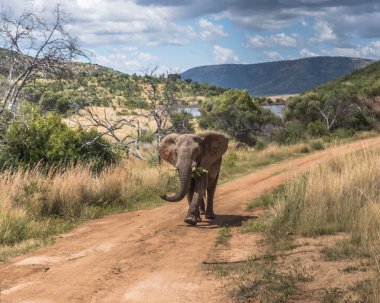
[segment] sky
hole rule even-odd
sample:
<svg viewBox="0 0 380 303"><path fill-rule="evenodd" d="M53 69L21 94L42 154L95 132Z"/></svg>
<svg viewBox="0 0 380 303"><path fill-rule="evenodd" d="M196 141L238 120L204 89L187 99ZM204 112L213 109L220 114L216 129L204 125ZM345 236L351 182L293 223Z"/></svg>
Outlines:
<svg viewBox="0 0 380 303"><path fill-rule="evenodd" d="M141 73L146 68L156 66L162 71L182 72L193 67L205 65L231 63L247 64L283 60L290 60L313 56L348 56L380 60L380 1L362 0L189 0L181 1L163 0L60 0L60 6L71 18L65 29L78 38L81 48L93 53L92 62L127 73ZM22 11L26 7L33 7L48 13L57 4L52 0L13 0L4 5L15 13Z"/></svg>

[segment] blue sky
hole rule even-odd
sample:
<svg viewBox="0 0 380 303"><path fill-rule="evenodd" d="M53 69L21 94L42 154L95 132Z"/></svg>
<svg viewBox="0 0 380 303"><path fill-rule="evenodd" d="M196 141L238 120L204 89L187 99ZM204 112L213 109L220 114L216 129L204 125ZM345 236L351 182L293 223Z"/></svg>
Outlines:
<svg viewBox="0 0 380 303"><path fill-rule="evenodd" d="M312 56L345 56L380 59L380 1L342 0L195 0L180 1L164 0L60 0L61 7L70 15L70 21L67 25L67 29L78 38L83 49L90 50L94 55L93 62L129 73L138 73L150 66L159 66L161 71L175 71L180 72L195 66L228 63L257 63L270 61L294 59ZM26 7L34 6L47 12L56 4L49 0L26 1L22 0L13 0L11 4L6 4L16 13Z"/></svg>

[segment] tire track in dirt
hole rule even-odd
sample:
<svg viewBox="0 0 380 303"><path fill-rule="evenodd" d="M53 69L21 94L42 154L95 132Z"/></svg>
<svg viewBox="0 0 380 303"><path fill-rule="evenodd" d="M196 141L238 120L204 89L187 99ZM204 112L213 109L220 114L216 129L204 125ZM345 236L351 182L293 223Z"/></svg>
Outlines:
<svg viewBox="0 0 380 303"><path fill-rule="evenodd" d="M240 225L242 221L255 214L244 212L246 202L273 188L298 173L302 172L327 160L333 156L338 156L368 146L380 143L380 136L352 143L278 164L221 185L217 189L215 201L216 219L202 222L195 227L188 226L183 221L188 204L184 201L153 209L113 215L85 223L70 232L59 237L54 245L42 248L25 256L21 256L0 265L0 302L39 302L43 303L76 302L198 302L229 302L225 286L222 282L200 270L200 264L203 260L216 258L218 254L215 243L219 228L223 226ZM260 253L260 247L252 245L252 254Z"/></svg>

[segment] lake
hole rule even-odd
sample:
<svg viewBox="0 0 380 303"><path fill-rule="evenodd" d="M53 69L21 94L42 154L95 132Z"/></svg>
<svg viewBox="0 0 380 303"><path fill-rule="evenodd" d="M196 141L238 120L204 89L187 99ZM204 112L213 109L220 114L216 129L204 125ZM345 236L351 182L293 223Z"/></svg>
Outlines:
<svg viewBox="0 0 380 303"><path fill-rule="evenodd" d="M281 116L283 113L285 109L285 105L281 104L279 105L264 105L261 107L266 108L267 108L271 110L272 112L278 116Z"/></svg>
<svg viewBox="0 0 380 303"><path fill-rule="evenodd" d="M281 116L283 113L285 109L285 105L281 104L279 105L263 105L262 107L270 109L273 113L279 116ZM200 116L200 112L199 108L195 107L190 107L186 108L183 108L184 111L193 115L193 117L198 117Z"/></svg>

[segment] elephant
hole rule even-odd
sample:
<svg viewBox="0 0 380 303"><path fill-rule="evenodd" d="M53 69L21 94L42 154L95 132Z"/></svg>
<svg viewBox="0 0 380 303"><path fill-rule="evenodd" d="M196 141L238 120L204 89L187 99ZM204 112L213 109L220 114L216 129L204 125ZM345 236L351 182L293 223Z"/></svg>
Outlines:
<svg viewBox="0 0 380 303"><path fill-rule="evenodd" d="M180 185L178 191L172 196L163 195L161 198L170 202L177 202L183 199L187 194L187 198L189 205L189 209L184 221L191 225L196 225L198 220L201 220L200 214L205 214L206 219L214 219L213 201L222 161L222 155L227 151L228 145L228 139L223 135L219 133L210 131L195 134L171 134L164 137L160 143L159 150L161 158L174 166L178 172L180 181ZM206 210L204 200L207 196L207 205Z"/></svg>

